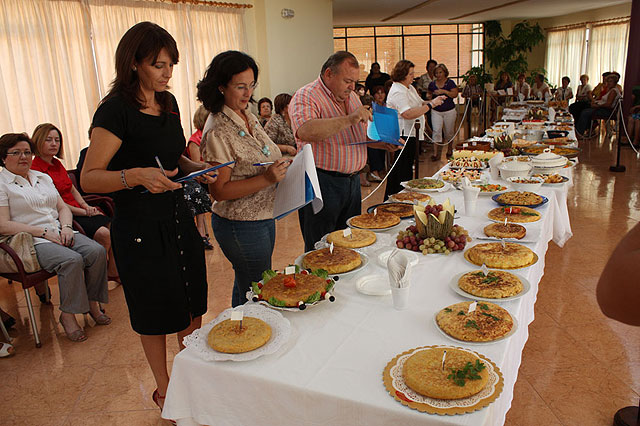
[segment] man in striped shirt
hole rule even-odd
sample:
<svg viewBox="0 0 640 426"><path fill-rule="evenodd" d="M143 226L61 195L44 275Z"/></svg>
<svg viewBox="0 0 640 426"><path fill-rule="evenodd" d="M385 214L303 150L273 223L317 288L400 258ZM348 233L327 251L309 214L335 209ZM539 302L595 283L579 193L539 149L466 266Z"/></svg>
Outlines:
<svg viewBox="0 0 640 426"><path fill-rule="evenodd" d="M292 129L299 149L306 144L311 144L324 204L323 209L315 215L310 204L299 210L299 220L305 244L305 251L314 250L314 245L324 234L346 227L346 219L361 213L361 193L358 173L367 163L367 146L393 151L399 148L395 145L379 143L352 145L354 143L367 141L366 131L367 123L372 117L369 108L363 106L354 90L359 76L359 66L356 58L350 52L340 51L330 56L323 66L319 78L298 90L290 102L289 109Z"/></svg>

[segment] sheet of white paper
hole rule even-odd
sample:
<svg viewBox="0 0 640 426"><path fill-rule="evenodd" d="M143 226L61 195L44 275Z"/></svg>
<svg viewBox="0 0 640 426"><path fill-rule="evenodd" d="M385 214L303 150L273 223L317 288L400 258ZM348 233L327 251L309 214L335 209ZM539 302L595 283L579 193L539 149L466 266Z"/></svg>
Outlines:
<svg viewBox="0 0 640 426"><path fill-rule="evenodd" d="M233 321L242 321L243 319L243 311L239 310L235 310L231 312L231 316L230 320Z"/></svg>
<svg viewBox="0 0 640 426"><path fill-rule="evenodd" d="M512 96L513 94L513 88L509 87L511 88L508 88L506 89L507 95Z"/></svg>
<svg viewBox="0 0 640 426"><path fill-rule="evenodd" d="M314 161L312 149L310 145L306 145L296 156L288 168L286 176L278 185L276 189L273 216L275 218L287 213L298 209L306 205L305 181L307 176L313 188L315 197L311 202L315 213L319 212L323 206L323 202Z"/></svg>

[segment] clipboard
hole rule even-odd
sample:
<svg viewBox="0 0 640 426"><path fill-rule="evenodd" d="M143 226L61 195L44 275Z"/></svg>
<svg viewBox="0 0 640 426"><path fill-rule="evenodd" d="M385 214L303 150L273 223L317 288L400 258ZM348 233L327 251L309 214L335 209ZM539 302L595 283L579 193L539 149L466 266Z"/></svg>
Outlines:
<svg viewBox="0 0 640 426"><path fill-rule="evenodd" d="M202 175L218 169L232 164L236 162L235 161L231 161L226 163L225 163L215 166L194 172L193 172L186 176L184 176L175 180L175 182L180 183L186 181L191 180Z"/></svg>

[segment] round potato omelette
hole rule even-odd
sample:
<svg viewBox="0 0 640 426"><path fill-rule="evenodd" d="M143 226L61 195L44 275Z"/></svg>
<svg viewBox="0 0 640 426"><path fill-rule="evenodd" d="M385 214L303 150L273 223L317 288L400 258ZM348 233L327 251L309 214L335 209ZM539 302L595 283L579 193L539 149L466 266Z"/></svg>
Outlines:
<svg viewBox="0 0 640 426"><path fill-rule="evenodd" d="M401 192L391 195L389 198L394 201L399 202L412 202L415 200L422 202L428 202L431 197L427 194L410 191L411 192Z"/></svg>
<svg viewBox="0 0 640 426"><path fill-rule="evenodd" d="M499 241L494 243L484 243L478 244L470 248L465 254L468 260L479 266L483 264L490 268L507 269L513 269L528 266L534 262L535 258L534 253L527 247L517 243L506 242L503 247Z"/></svg>
<svg viewBox="0 0 640 426"><path fill-rule="evenodd" d="M362 214L351 218L351 225L359 228L370 229L382 229L397 225L402 220L396 214L382 212L378 210L377 214L371 213Z"/></svg>
<svg viewBox="0 0 640 426"><path fill-rule="evenodd" d="M497 197L497 201L505 204L514 205L524 206L533 205L539 204L543 202L543 198L539 195L528 191L512 191L501 194Z"/></svg>
<svg viewBox="0 0 640 426"><path fill-rule="evenodd" d="M235 354L248 352L256 349L264 345L269 341L272 332L270 326L265 322L257 318L245 316L242 321L242 327L240 330L238 321L232 321L228 319L216 324L208 334L208 345L218 352Z"/></svg>
<svg viewBox="0 0 640 426"><path fill-rule="evenodd" d="M485 298L499 299L514 296L520 293L524 288L522 282L517 276L506 271L494 270L490 270L486 276L481 270L477 270L466 273L459 278L458 283L459 288L472 295Z"/></svg>
<svg viewBox="0 0 640 426"><path fill-rule="evenodd" d="M513 320L509 313L503 308L495 304L488 302L477 302L476 310L468 314L469 307L472 302L461 302L449 306L443 309L437 314L436 319L438 326L447 334L459 340L470 342L486 342L493 341L502 337L511 331L513 327Z"/></svg>
<svg viewBox="0 0 640 426"><path fill-rule="evenodd" d="M335 246L349 248L359 248L368 246L375 243L377 239L376 235L373 231L358 229L352 229L350 236L345 237L343 233L344 230L340 230L332 232L327 236L327 243L333 243Z"/></svg>
<svg viewBox="0 0 640 426"><path fill-rule="evenodd" d="M390 213L395 215L401 218L409 216L413 216L413 205L406 203L386 203L376 207L378 214L382 213Z"/></svg>
<svg viewBox="0 0 640 426"><path fill-rule="evenodd" d="M294 277L296 285L293 287L288 287L284 285L284 281L287 275L283 274L279 274L273 277L263 284L261 291L261 295L264 301L269 301L272 297L280 301L284 302L286 307L297 307L299 302L307 300L312 295L317 292L322 293L325 291L327 284L326 280L313 274L295 273Z"/></svg>
<svg viewBox="0 0 640 426"><path fill-rule="evenodd" d="M541 214L534 209L522 206L516 207L505 206L492 209L488 214L489 219L495 220L502 223L506 217L508 223L531 223L540 220Z"/></svg>
<svg viewBox="0 0 640 426"><path fill-rule="evenodd" d="M525 237L526 233L526 228L521 225L513 223L495 223L488 225L484 229L484 234L490 237L503 238L508 238L521 239Z"/></svg>
<svg viewBox="0 0 640 426"><path fill-rule="evenodd" d="M463 387L457 384L449 376L453 370L462 370L467 363L475 364L479 359L475 354L455 348L446 348L447 352L444 370L442 366L442 359L445 348L429 348L418 352L410 356L405 362L403 368L403 378L408 387L420 394L431 398L442 399L462 399L476 394L482 390L488 382L489 376L486 367L479 372L480 379L475 380L466 380Z"/></svg>
<svg viewBox="0 0 640 426"><path fill-rule="evenodd" d="M329 247L313 251L305 255L302 262L304 268L309 268L313 270L320 269L324 269L330 274L337 274L350 271L358 267L362 262L360 254L350 249L341 247L334 247L332 254Z"/></svg>

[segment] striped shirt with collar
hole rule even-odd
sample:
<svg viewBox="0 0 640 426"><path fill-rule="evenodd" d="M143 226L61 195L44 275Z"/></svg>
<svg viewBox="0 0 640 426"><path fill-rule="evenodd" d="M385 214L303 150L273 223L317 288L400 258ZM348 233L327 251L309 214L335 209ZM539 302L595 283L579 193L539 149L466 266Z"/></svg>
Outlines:
<svg viewBox="0 0 640 426"><path fill-rule="evenodd" d="M365 166L367 159L367 153L366 144L348 145L353 143L367 141L366 130L366 124L361 122L353 126L349 126L336 134L320 142L308 142L297 137L297 130L304 123L310 120L334 118L350 114L362 105L359 98L355 92L351 92L346 102L339 102L320 78L300 88L293 97L289 106L289 114L291 118L291 125L299 150L306 144L311 144L314 156L316 167L323 170L349 174L356 173ZM346 105L346 112L342 109Z"/></svg>

